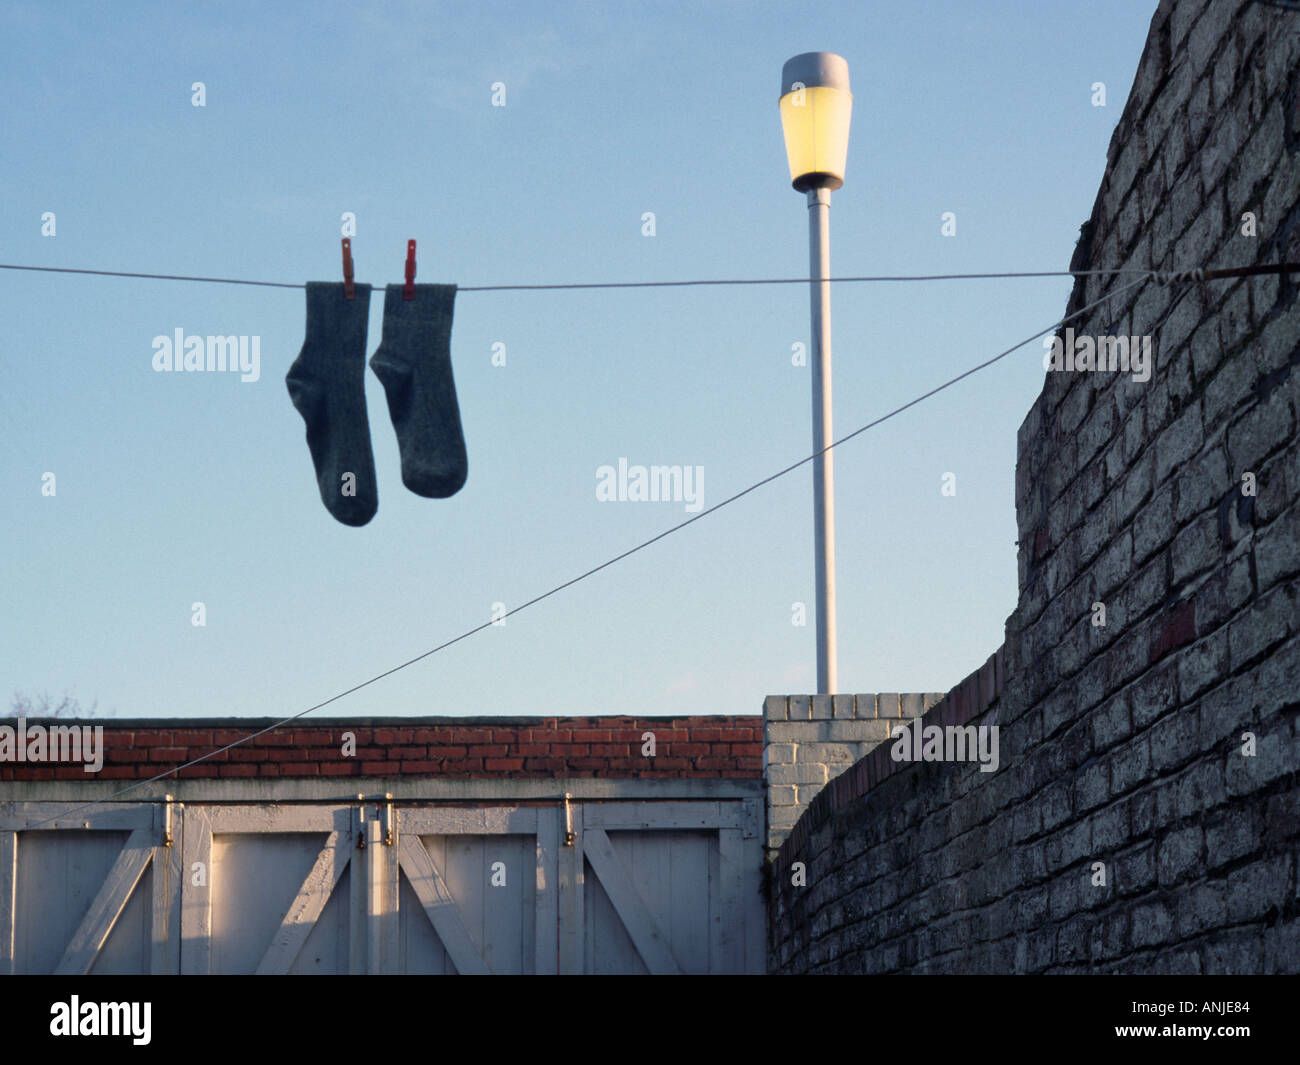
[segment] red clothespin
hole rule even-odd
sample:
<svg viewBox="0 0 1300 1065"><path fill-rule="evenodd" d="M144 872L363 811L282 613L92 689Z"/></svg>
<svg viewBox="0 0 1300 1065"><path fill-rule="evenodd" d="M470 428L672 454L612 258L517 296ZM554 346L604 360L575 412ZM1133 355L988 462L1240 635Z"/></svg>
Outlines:
<svg viewBox="0 0 1300 1065"><path fill-rule="evenodd" d="M405 265L405 271L404 300L414 300L414 280L416 272L416 243L415 239L409 239L407 247L407 255Z"/></svg>
<svg viewBox="0 0 1300 1065"><path fill-rule="evenodd" d="M355 299L354 276L354 266L351 251L350 238L342 238L342 253L345 299L350 300Z"/></svg>

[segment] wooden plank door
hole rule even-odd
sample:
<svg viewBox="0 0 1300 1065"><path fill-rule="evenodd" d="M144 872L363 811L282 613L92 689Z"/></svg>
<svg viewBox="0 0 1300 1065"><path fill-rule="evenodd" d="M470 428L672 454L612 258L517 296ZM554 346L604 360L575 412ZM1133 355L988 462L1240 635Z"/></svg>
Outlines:
<svg viewBox="0 0 1300 1065"><path fill-rule="evenodd" d="M553 807L503 807L402 809L398 815L399 919L399 961L401 972L438 974L553 973L557 970L558 930L558 814Z"/></svg>
<svg viewBox="0 0 1300 1065"><path fill-rule="evenodd" d="M182 834L180 968L184 973L335 973L351 971L353 953L358 949L352 934L350 879L356 846L354 806L246 806L194 805L184 809Z"/></svg>
<svg viewBox="0 0 1300 1065"><path fill-rule="evenodd" d="M754 806L739 802L690 802L585 803L582 812L583 879L582 896L581 966L569 971L592 973L732 973L762 971L761 900L758 895L759 831Z"/></svg>
<svg viewBox="0 0 1300 1065"><path fill-rule="evenodd" d="M175 867L164 841L170 825L171 804L142 803L84 809L84 803L34 802L0 805L0 973L143 973L168 971L171 958L166 937L173 931Z"/></svg>

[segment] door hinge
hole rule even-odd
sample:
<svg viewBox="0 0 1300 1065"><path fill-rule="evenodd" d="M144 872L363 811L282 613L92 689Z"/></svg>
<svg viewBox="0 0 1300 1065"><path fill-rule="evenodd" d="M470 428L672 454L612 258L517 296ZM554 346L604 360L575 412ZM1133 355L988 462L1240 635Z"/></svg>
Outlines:
<svg viewBox="0 0 1300 1065"><path fill-rule="evenodd" d="M385 801L377 810L382 827L384 845L391 846L395 844L397 832L394 807L391 801L392 793L385 793Z"/></svg>

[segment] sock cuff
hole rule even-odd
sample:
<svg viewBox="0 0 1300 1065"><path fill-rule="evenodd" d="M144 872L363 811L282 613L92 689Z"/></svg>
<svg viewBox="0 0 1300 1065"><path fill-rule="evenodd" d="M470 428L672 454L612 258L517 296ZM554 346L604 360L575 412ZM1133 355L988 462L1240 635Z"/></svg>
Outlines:
<svg viewBox="0 0 1300 1065"><path fill-rule="evenodd" d="M306 286L306 341L327 351L330 355L347 357L356 350L361 350L363 362L367 338L371 285L356 282L354 299L347 301L343 283L308 282Z"/></svg>
<svg viewBox="0 0 1300 1065"><path fill-rule="evenodd" d="M408 301L404 297L404 284L391 284L386 287L384 310L385 328L390 321L445 328L449 332L454 310L454 303L457 287L453 284L414 284L414 298Z"/></svg>

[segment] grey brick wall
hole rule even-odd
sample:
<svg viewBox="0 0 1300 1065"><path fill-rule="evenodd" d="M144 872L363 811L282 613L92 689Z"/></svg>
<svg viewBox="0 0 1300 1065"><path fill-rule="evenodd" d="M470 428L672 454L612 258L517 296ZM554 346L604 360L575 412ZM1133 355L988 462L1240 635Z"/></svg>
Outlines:
<svg viewBox="0 0 1300 1065"><path fill-rule="evenodd" d="M844 774L837 794L821 794L795 825L769 870L770 967L781 972L1300 972L1300 550L1300 278L1273 276L1229 281L1138 285L1073 324L1076 334L1152 335L1156 352L1149 382L1111 373L1050 373L1019 431L1015 494L1020 538L1018 606L1006 625L1004 688L980 721L1001 726L1001 769L989 775L968 764L885 765L875 753ZM1300 14L1237 0L1161 0L1074 267L1174 269L1300 260ZM1066 309L1072 312L1133 278L1080 277ZM794 862L805 864L806 887L792 884ZM1106 625L1093 625L1093 603L1106 605ZM1242 233L1246 213L1254 215L1257 236ZM1242 492L1249 473L1257 494Z"/></svg>

